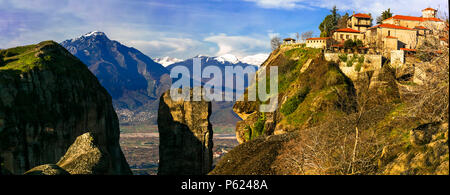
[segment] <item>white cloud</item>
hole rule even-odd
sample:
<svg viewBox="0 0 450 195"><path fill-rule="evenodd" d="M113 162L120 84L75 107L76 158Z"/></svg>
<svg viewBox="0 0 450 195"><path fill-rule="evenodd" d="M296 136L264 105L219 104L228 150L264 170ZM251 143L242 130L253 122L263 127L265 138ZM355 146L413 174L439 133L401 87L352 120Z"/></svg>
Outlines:
<svg viewBox="0 0 450 195"><path fill-rule="evenodd" d="M254 65L259 66L269 57L270 53L261 53L257 54L248 56L245 57L240 60L241 61L245 63Z"/></svg>
<svg viewBox="0 0 450 195"><path fill-rule="evenodd" d="M368 13L372 13L372 15L377 16L381 14L381 12L389 8L394 14L403 15L407 15L420 16L423 9L428 7L444 9L448 9L448 2L445 0L396 0L398 1L386 0L369 1L361 0L327 0L329 1L322 0L312 1L311 6L315 6L323 8L332 8L335 4L338 9L348 11L363 12Z"/></svg>
<svg viewBox="0 0 450 195"><path fill-rule="evenodd" d="M427 7L438 8L441 10L448 10L448 0L399 0L395 1L389 0L378 0L374 1L364 0L295 0L243 0L249 2L253 2L260 7L264 8L283 9L301 9L308 8L312 9L317 8L324 8L331 9L335 4L339 10L344 11L352 11L359 12L372 13L372 15L377 16L383 11L391 7L391 11L395 14L404 15L413 15L420 16L421 10Z"/></svg>
<svg viewBox="0 0 450 195"><path fill-rule="evenodd" d="M307 8L305 5L301 4L299 4L305 2L305 0L245 0L243 1L254 2L259 6L263 8L277 8L286 9L303 8Z"/></svg>
<svg viewBox="0 0 450 195"><path fill-rule="evenodd" d="M194 55L203 44L202 42L195 40L187 38L175 38L163 37L156 40L136 40L124 41L124 44L134 47L138 49L152 57L163 56L174 56L176 57L188 55Z"/></svg>
<svg viewBox="0 0 450 195"><path fill-rule="evenodd" d="M270 50L269 37L257 35L253 36L229 36L225 34L221 34L217 35L210 36L205 38L204 41L211 42L217 44L218 48L219 48L215 55L219 56L226 54L233 54L240 58L248 55L262 52L266 52Z"/></svg>

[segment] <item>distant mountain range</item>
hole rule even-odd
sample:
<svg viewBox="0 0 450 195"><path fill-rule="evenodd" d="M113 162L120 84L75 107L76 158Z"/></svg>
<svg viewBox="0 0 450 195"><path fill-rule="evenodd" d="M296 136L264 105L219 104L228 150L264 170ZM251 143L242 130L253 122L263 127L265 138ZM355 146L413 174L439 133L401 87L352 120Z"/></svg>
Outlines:
<svg viewBox="0 0 450 195"><path fill-rule="evenodd" d="M244 63L235 56L230 54L220 56L216 57L211 57L200 55L198 55L193 58L191 58L184 61L175 63L165 67L170 71L177 66L184 66L188 68L191 74L192 79L193 67L193 59L196 58L200 58L202 67L202 72L204 68L210 66L214 66L219 68L223 74L222 75L222 83L213 83L217 86L221 85L224 90L229 90L225 88L225 82L233 80L234 76L230 77L231 78L226 78L225 71L225 66L231 66L233 67L240 66L245 69L248 66L252 66L256 71L258 67L250 64ZM211 79L202 79L202 84L204 84ZM247 80L243 78L245 82L244 87L247 88L248 84ZM242 91L238 91L238 96L244 92ZM172 81L174 82L178 79L174 79ZM191 84L194 82L192 80Z"/></svg>
<svg viewBox="0 0 450 195"><path fill-rule="evenodd" d="M239 61L243 63L252 65L259 66L268 58L269 54L267 53L259 53L261 54L257 54L244 57L241 59L239 59L235 56L231 54L221 55L223 56L216 57L218 61L228 61L233 63L234 60L234 62ZM167 57L158 58L154 58L153 60L158 63L166 67L175 63L181 62L185 60L174 58L166 56Z"/></svg>
<svg viewBox="0 0 450 195"><path fill-rule="evenodd" d="M225 69L226 66L230 66L234 67L239 66L245 68L249 66L253 67L256 71L258 67L250 64L244 63L235 56L230 54L214 57L210 57L206 56L198 55L192 58L179 62L170 65L166 67L169 71L175 67L179 66L183 66L188 68L191 74L191 77L192 79L193 68L193 59L196 58L200 58L202 67L202 72L205 67L212 66L216 66L221 70L222 74L222 83L212 83L216 86L222 86L223 91L232 91L236 99L242 95L244 91L240 91L228 88L225 87L225 82L229 81L233 81L234 78L238 76L238 75L226 78ZM213 101L212 108L211 121L213 125L226 126L233 126L241 119L233 111L232 109L234 102L226 101L221 101L219 102ZM211 79L202 79L201 81L202 85L205 85ZM248 86L248 82L244 74L244 89ZM191 84L195 82L191 79ZM177 78L172 81L176 82ZM250 78L254 77L251 74Z"/></svg>
<svg viewBox="0 0 450 195"><path fill-rule="evenodd" d="M60 44L86 64L91 72L94 73L100 82L112 96L114 106L122 122L127 121L137 121L156 120L157 103L155 102L160 96L164 92L170 88L171 82L167 69L160 64L155 62L150 58L134 48L125 46L118 42L111 40L102 32L94 31L74 39L64 41Z"/></svg>
<svg viewBox="0 0 450 195"><path fill-rule="evenodd" d="M169 57L157 58L153 60L136 49L131 47L128 47L116 41L109 39L104 32L94 31L76 38L64 41L60 44L75 56L88 66L89 70L96 76L102 85L112 96L114 106L122 124L128 124L143 123L156 124L157 112L160 94L169 89L172 82L169 76L170 70L176 66L186 66L192 73L193 59L197 57L201 59L203 68L212 65L219 67L224 72L225 66L241 66L244 68L250 65L256 69L268 57L264 54L259 54L252 56L245 57L240 60L236 56L229 54L216 57L211 57L199 55L189 59L183 60ZM213 102L212 125L229 126L233 126L240 119L232 110L233 102ZM244 91L234 91L238 97ZM222 84L227 80L224 73ZM209 80L202 80L203 84ZM244 88L249 84L246 82Z"/></svg>
<svg viewBox="0 0 450 195"><path fill-rule="evenodd" d="M172 64L183 61L184 60L179 59L166 56L166 57L159 58L155 58L154 61L166 67Z"/></svg>

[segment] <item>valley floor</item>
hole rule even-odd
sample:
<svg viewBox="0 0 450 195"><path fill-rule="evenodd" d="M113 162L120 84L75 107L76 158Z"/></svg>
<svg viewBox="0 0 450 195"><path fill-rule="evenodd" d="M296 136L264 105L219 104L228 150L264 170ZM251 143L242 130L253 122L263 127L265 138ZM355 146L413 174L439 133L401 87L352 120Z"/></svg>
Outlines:
<svg viewBox="0 0 450 195"><path fill-rule="evenodd" d="M146 132L144 133L122 133L120 140L121 147L126 159L130 166L132 170L134 175L156 175L158 170L159 154L159 134L156 132ZM233 148L238 145L235 134L223 133L214 134L213 143L214 141L213 154L213 167L221 157Z"/></svg>

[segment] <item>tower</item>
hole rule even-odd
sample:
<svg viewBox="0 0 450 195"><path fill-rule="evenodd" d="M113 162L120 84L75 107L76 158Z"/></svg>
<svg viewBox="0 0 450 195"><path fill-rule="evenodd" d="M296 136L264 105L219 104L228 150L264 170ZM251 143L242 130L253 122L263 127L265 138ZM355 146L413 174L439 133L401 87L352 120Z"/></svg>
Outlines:
<svg viewBox="0 0 450 195"><path fill-rule="evenodd" d="M436 16L437 10L436 10L432 8L427 8L423 10L422 11L422 17L425 18L435 18Z"/></svg>

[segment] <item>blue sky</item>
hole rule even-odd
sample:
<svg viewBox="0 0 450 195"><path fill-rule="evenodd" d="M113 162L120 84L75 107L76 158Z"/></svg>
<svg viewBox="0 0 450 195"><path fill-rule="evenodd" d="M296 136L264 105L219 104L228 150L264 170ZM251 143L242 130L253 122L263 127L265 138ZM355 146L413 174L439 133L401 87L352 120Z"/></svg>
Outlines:
<svg viewBox="0 0 450 195"><path fill-rule="evenodd" d="M151 57L159 57L168 56L180 58L188 58L199 54L212 56L230 53L239 57L270 52L270 36L277 35L284 37L288 37L297 32L313 31L319 35L318 26L333 5L337 5L341 12L359 12L370 13L374 16L378 16L383 10L389 8L396 14L420 16L423 8L430 7L444 9L448 9L448 4L446 0L383 0L375 1L353 0L208 0L35 0L0 0L0 48L6 48L28 44L32 44L45 40L54 40L58 42L77 37L94 30L102 31L106 33L110 39L116 40L128 46L135 47Z"/></svg>

